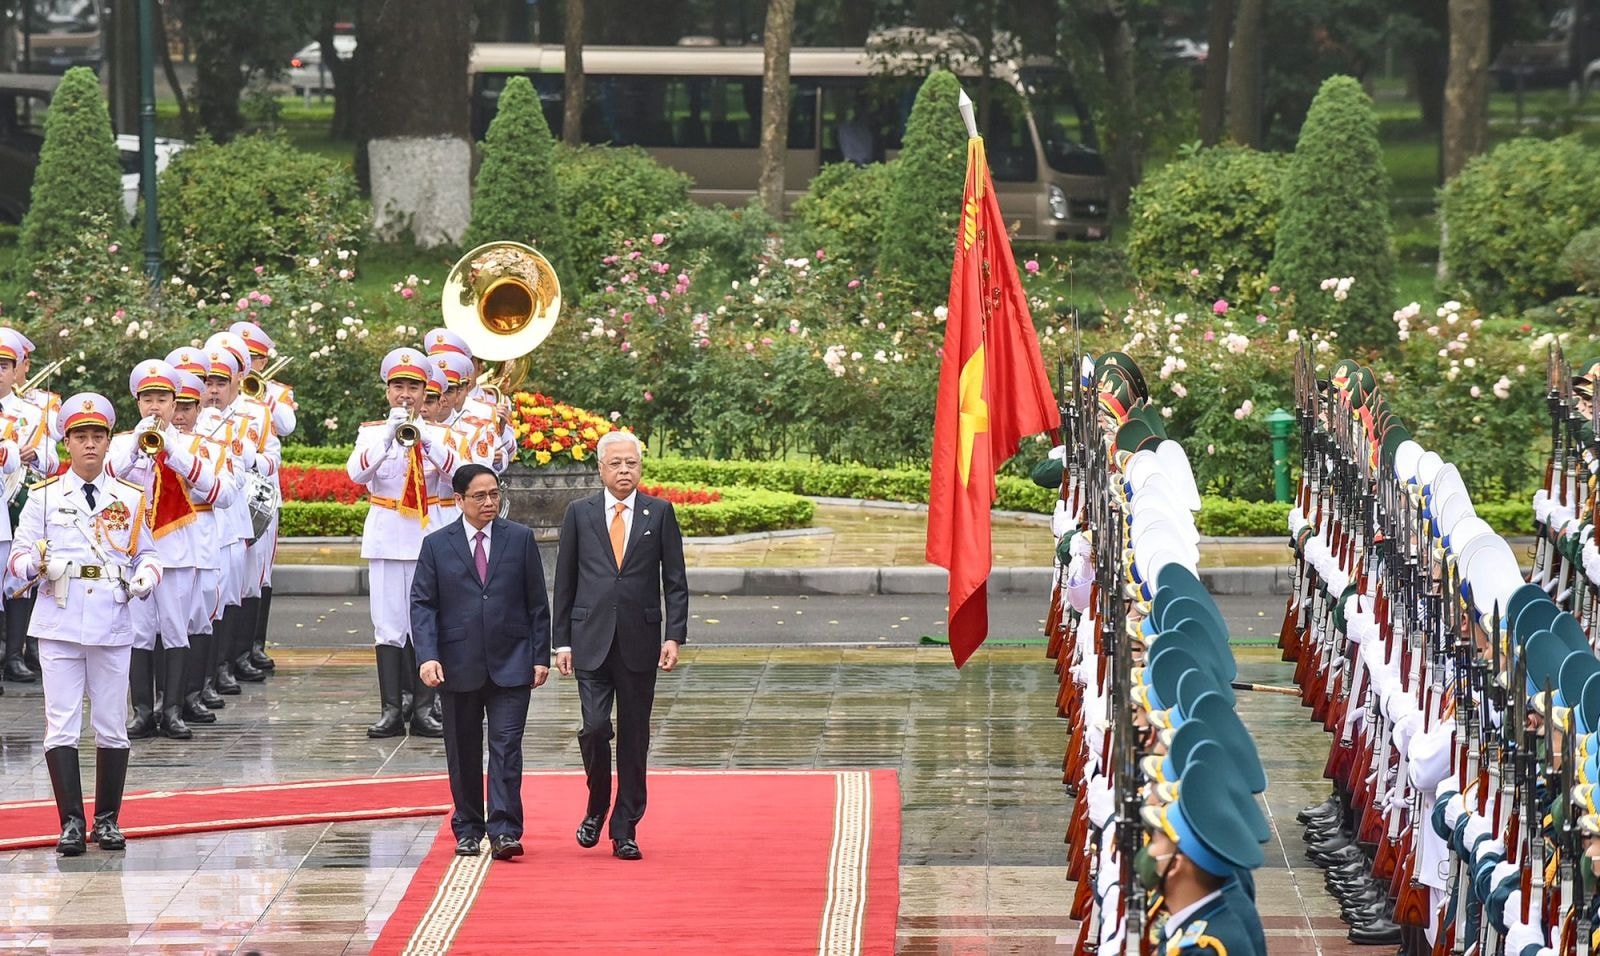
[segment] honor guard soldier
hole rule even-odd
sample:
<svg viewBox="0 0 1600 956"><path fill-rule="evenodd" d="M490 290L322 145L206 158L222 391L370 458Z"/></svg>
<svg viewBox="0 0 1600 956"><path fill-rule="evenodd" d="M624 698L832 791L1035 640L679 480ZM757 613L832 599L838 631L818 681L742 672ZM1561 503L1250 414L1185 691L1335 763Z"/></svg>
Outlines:
<svg viewBox="0 0 1600 956"><path fill-rule="evenodd" d="M1248 929L1225 892L1226 885L1241 870L1248 872L1262 865L1263 854L1256 835L1240 808L1241 795L1218 765L1209 772L1185 774L1177 800L1164 806L1144 807L1142 814L1151 837L1144 862L1138 866L1140 882L1147 890L1160 892L1166 917L1159 952L1167 956L1185 953L1211 953L1220 956L1257 956Z"/></svg>
<svg viewBox="0 0 1600 956"><path fill-rule="evenodd" d="M7 548L29 484L55 473L59 465L48 407L20 396L14 387L22 383L27 366L26 356L33 346L24 335L10 328L0 328L0 415L5 419L0 434L15 445L17 469L11 469L11 460L0 464L5 470L6 512L0 519ZM2 667L5 680L28 683L36 681L37 656L35 643L25 634L33 599L30 589L7 577L0 583L5 595L5 653ZM35 398L48 398L34 390Z"/></svg>
<svg viewBox="0 0 1600 956"><path fill-rule="evenodd" d="M146 525L163 568L162 582L150 600L133 604L134 642L129 672L133 715L127 727L130 738L147 738L159 733L173 739L189 739L193 736L184 719L194 607L203 603L199 579L208 548L201 531L214 531L214 525L199 525L200 509L231 504L234 492L231 476L223 475L218 466L221 455L196 436L181 434L174 424L181 373L163 360L139 362L131 374L129 387L143 417L133 429L113 437L106 463L107 474L142 487L148 508ZM155 689L160 686L162 702L158 713L155 702ZM156 666L157 636L162 649L159 671ZM198 402L198 381L191 403Z"/></svg>
<svg viewBox="0 0 1600 956"><path fill-rule="evenodd" d="M95 815L88 838L109 851L126 846L117 821L128 762L129 741L126 732L128 670L133 637L129 601L146 599L160 581L160 564L146 527L147 503L140 487L104 475L103 466L115 417L111 402L97 394L79 393L63 403L62 420L72 469L37 485L24 506L8 566L14 576L29 583L43 577L40 596L29 621L28 634L39 639L46 712L45 754L62 828L56 851L73 856L85 852L85 820L78 754L84 695L88 694L97 752Z"/></svg>
<svg viewBox="0 0 1600 956"><path fill-rule="evenodd" d="M237 504L239 479L234 472L231 453L226 444L207 435L200 425L206 390L204 379L209 369L204 350L185 346L174 350L165 360L178 372L179 384L173 420L180 433L195 436L214 462L219 483L226 486L214 506L196 505L195 536L198 542L196 591L190 619L190 652L183 715L188 724L217 722L213 710L226 707L222 696L215 691L211 676L216 656L213 618L220 614L225 545L223 539L227 525L226 509ZM218 417L210 427L215 430L221 415L211 412Z"/></svg>
<svg viewBox="0 0 1600 956"><path fill-rule="evenodd" d="M237 525L243 550L237 610L224 610L223 632L226 642L217 675L219 690L230 683L264 681L266 672L259 664L254 645L259 617L262 588L270 567L274 546L271 538L278 500L276 481L281 459L281 444L273 433L270 410L265 403L241 393L242 370L249 365L248 345L234 333L219 333L208 339L207 348L228 353L236 370L226 381L216 379L226 400L223 437L233 447L236 468L243 463L243 498L228 510ZM265 509L271 512L263 524L261 514Z"/></svg>
<svg viewBox="0 0 1600 956"><path fill-rule="evenodd" d="M272 433L280 442L295 431L297 426L297 408L292 387L268 377L269 363L275 344L269 335L254 322L234 322L229 330L244 339L249 351L250 372L262 378L262 393L260 398L269 408ZM266 644L272 599L272 569L276 551L281 511L281 501L264 538L271 546L263 556L265 560L260 592L259 613L255 622L250 660L256 667L271 672L276 665L266 651ZM290 360L283 358L272 364L280 370Z"/></svg>
<svg viewBox="0 0 1600 956"><path fill-rule="evenodd" d="M433 689L419 682L411 643L409 604L413 576L424 533L435 527L430 512L429 491L438 473L448 482L458 463L439 430L425 424L417 413L423 403L431 366L424 351L403 346L388 353L380 366L390 412L386 419L362 423L346 470L351 480L368 488L370 506L363 530L362 557L369 561L370 603L381 704L380 719L366 730L370 738L392 737L406 733L408 722L404 715L404 694L415 685L409 727L412 735L442 737L442 724L432 716Z"/></svg>

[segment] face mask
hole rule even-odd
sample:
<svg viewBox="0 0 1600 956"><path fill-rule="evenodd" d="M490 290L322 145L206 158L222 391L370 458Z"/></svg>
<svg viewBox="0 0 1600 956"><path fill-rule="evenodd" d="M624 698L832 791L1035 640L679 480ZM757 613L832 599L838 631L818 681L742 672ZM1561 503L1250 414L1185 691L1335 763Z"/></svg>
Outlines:
<svg viewBox="0 0 1600 956"><path fill-rule="evenodd" d="M1160 858L1151 854L1147 846L1140 849L1134 860L1134 866L1140 886L1147 891L1158 891L1164 882L1166 871L1170 869L1170 862L1175 854Z"/></svg>

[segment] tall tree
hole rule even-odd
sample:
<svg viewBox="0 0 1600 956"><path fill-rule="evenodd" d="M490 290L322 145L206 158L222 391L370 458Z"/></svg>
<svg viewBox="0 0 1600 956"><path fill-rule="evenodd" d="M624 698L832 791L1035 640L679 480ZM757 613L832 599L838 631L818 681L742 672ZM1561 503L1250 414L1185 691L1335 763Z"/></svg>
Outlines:
<svg viewBox="0 0 1600 956"><path fill-rule="evenodd" d="M1135 34L1130 19L1129 0L1093 0L1078 6L1098 49L1105 75L1107 100L1102 107L1108 119L1104 131L1111 206L1115 212L1125 211L1133 187L1140 181L1144 157L1144 140L1139 117L1139 94Z"/></svg>
<svg viewBox="0 0 1600 956"><path fill-rule="evenodd" d="M380 238L395 239L408 232L422 248L458 243L470 221L470 172L472 153L467 112L461 103L471 44L471 5L426 0L360 0L356 30L360 39L354 59L358 76L356 108L359 118L358 144L363 153L374 207L374 231ZM429 38L427 43L416 43L418 36Z"/></svg>
<svg viewBox="0 0 1600 956"><path fill-rule="evenodd" d="M1483 151L1487 140L1488 72L1490 33L1490 0L1449 0L1449 62L1446 82L1442 145L1442 175L1447 180L1455 176L1471 157Z"/></svg>
<svg viewBox="0 0 1600 956"><path fill-rule="evenodd" d="M1262 116L1265 49L1263 34L1267 0L1238 0L1237 16L1234 29L1233 47L1229 61L1227 123L1229 137L1239 144L1254 147L1261 145L1263 129Z"/></svg>
<svg viewBox="0 0 1600 956"><path fill-rule="evenodd" d="M243 129L244 119L240 109L240 96L252 75L280 73L309 30L306 0L252 0L247 16L242 14L237 0L178 0L177 7L186 36L194 49L198 91L197 104L200 123L215 140L227 141Z"/></svg>
<svg viewBox="0 0 1600 956"><path fill-rule="evenodd" d="M1202 142L1208 146L1215 145L1221 140L1225 127L1228 78L1235 6L1234 0L1214 0L1210 5L1207 34L1208 50L1203 76L1203 87L1200 110L1200 133Z"/></svg>
<svg viewBox="0 0 1600 956"><path fill-rule="evenodd" d="M583 142L583 115L586 93L584 81L583 59L585 0L566 0L566 17L564 27L564 87L562 140L569 145L576 146Z"/></svg>
<svg viewBox="0 0 1600 956"><path fill-rule="evenodd" d="M790 78L790 51L796 0L768 0L764 36L764 56L760 167L758 190L760 201L770 215L777 219L783 215L784 205Z"/></svg>

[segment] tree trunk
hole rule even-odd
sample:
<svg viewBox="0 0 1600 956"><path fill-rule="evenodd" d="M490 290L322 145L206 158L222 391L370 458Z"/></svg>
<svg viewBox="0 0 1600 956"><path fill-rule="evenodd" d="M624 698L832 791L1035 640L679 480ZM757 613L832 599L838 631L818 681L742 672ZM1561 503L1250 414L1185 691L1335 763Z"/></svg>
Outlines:
<svg viewBox="0 0 1600 956"><path fill-rule="evenodd" d="M1202 142L1207 146L1216 145L1222 138L1225 127L1227 88L1234 15L1234 0L1212 0L1208 23L1208 52L1204 70L1204 85L1201 98L1199 128Z"/></svg>
<svg viewBox="0 0 1600 956"><path fill-rule="evenodd" d="M139 81L138 0L111 0L109 21L109 61L104 73L109 82L108 100L114 130L118 133L137 133L139 125Z"/></svg>
<svg viewBox="0 0 1600 956"><path fill-rule="evenodd" d="M1233 46L1229 61L1229 71L1227 103L1228 115L1227 129L1230 139L1242 145L1259 148L1263 134L1262 119L1264 49L1264 23L1267 0L1238 0Z"/></svg>
<svg viewBox="0 0 1600 956"><path fill-rule="evenodd" d="M1470 158L1484 150L1487 141L1488 63L1490 16L1490 0L1449 0L1450 50L1444 102L1442 149L1442 176L1447 181L1459 172Z"/></svg>
<svg viewBox="0 0 1600 956"><path fill-rule="evenodd" d="M165 3L154 3L153 8L153 28L157 50L165 78L178 106L180 123L184 139L192 140L196 135L195 119L189 105L189 101L175 68L171 54L171 45L165 18Z"/></svg>
<svg viewBox="0 0 1600 956"><path fill-rule="evenodd" d="M569 145L576 146L583 142L583 114L586 93L585 89L583 63L585 0L565 0L566 14L564 29L564 83L562 141Z"/></svg>
<svg viewBox="0 0 1600 956"><path fill-rule="evenodd" d="M354 73L350 61L341 59L338 55L334 40L338 12L334 3L327 3L323 10L318 36L322 66L333 88L333 113L328 130L332 139L347 141L355 138L350 106L353 97Z"/></svg>
<svg viewBox="0 0 1600 956"><path fill-rule="evenodd" d="M359 143L363 146L373 202L374 232L380 239L393 240L406 235L423 248L457 243L470 223L470 171L472 154L467 112L463 107L463 86L471 43L471 5L425 0L362 0L358 11L357 98L350 104L361 117ZM414 42L417 36L430 38L426 45Z"/></svg>
<svg viewBox="0 0 1600 956"><path fill-rule="evenodd" d="M199 125L218 142L227 142L243 128L244 122L240 107L240 97L245 85L245 77L239 54L231 44L218 38L208 38L210 42L193 43L197 92L196 96ZM191 0L187 8L179 7L183 12L186 33L193 39L196 26L204 20L200 6Z"/></svg>
<svg viewBox="0 0 1600 956"><path fill-rule="evenodd" d="M772 217L781 218L784 211L790 81L790 52L796 0L768 0L764 36L764 59L760 167L758 191L761 203Z"/></svg>
<svg viewBox="0 0 1600 956"><path fill-rule="evenodd" d="M1114 216L1126 209L1132 188L1138 184L1142 174L1143 140L1139 122L1136 59L1134 35L1122 3L1117 0L1108 0L1097 8L1087 12L1087 21L1096 39L1105 73L1109 95L1106 112L1108 117L1104 133L1111 206Z"/></svg>

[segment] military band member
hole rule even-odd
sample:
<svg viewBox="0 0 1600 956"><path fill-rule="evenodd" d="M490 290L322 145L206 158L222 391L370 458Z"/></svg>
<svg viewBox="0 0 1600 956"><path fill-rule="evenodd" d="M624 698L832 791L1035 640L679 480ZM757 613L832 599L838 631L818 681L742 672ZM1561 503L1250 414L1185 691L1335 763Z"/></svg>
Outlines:
<svg viewBox="0 0 1600 956"><path fill-rule="evenodd" d="M433 690L416 679L417 671L410 639L409 594L423 535L436 526L430 514L429 493L441 474L447 483L457 467L457 459L439 431L413 414L423 403L431 366L422 350L399 347L386 355L380 368L391 413L385 420L362 423L346 469L352 481L367 487L371 504L363 531L362 557L369 561L370 600L381 705L380 719L366 730L374 738L398 736L407 733L403 695L415 683L409 727L413 735L442 737L442 725L432 715Z"/></svg>
<svg viewBox="0 0 1600 956"><path fill-rule="evenodd" d="M220 610L224 518L215 505L197 505L193 533L196 567L195 596L190 608L189 629L191 649L185 683L183 714L186 723L214 724L218 717L211 711L225 707L225 700L213 691L205 694L214 644L214 617ZM219 486L218 503L223 509L236 503L238 483L228 445L204 435L199 428L206 364L199 359L204 353L192 348L180 348L169 355L168 362L178 371L179 385L172 423L181 434L196 438L198 453L213 462Z"/></svg>
<svg viewBox="0 0 1600 956"><path fill-rule="evenodd" d="M250 660L257 668L271 672L276 664L266 652L266 646L272 599L272 570L276 552L281 512L281 502L264 537L270 544L270 550L263 553L264 563L261 582L259 612L255 621ZM297 408L292 387L275 380L265 382L264 400L269 409L272 433L280 442L294 432L297 426ZM244 339L249 350L250 370L262 375L270 361L275 344L271 337L254 322L236 322L229 330Z"/></svg>
<svg viewBox="0 0 1600 956"><path fill-rule="evenodd" d="M215 509L220 531L218 539L220 574L217 606L213 612L213 637L208 652L207 671L200 698L210 709L219 709L221 697L241 694L232 666L234 634L241 620L240 610L247 567L245 544L252 532L246 498L248 477L255 467L256 446L239 435L240 413L232 407L236 396L236 382L242 362L232 350L209 343L204 348L206 373L203 379L205 390L196 428L204 436L220 441L228 450L236 494L231 505Z"/></svg>
<svg viewBox="0 0 1600 956"><path fill-rule="evenodd" d="M25 504L8 564L11 574L30 582L42 577L41 596L29 621L28 633L40 641L46 716L45 754L62 828L56 851L75 856L85 852L86 828L78 754L84 695L88 694L97 752L95 817L87 838L112 851L126 846L117 823L128 762L129 741L126 732L128 668L133 637L129 601L146 599L160 581L160 563L145 525L147 504L141 488L102 473L115 414L110 402L98 394L80 393L63 402L62 421L72 469L37 485Z"/></svg>
<svg viewBox="0 0 1600 956"><path fill-rule="evenodd" d="M26 357L33 345L21 333L9 328L0 328L0 415L5 416L4 435L15 443L19 460L26 473L21 478L11 477L5 487L17 487L16 498L5 503L7 513L2 520L8 533L18 517L21 499L25 497L27 484L54 474L59 466L48 407L19 396L13 387L21 382L28 366ZM35 680L37 663L36 642L27 636L26 630L33 600L31 590L7 576L0 583L6 597L4 676L6 680L31 683ZM35 397L47 401L52 397L35 391Z"/></svg>
<svg viewBox="0 0 1600 956"><path fill-rule="evenodd" d="M498 473L504 470L507 461L496 461L499 445L491 422L465 413L463 409L472 386L471 373L474 365L469 358L457 352L441 352L429 358L445 371L447 384L445 402L448 412L444 422L450 430L453 446L462 459L485 465Z"/></svg>
<svg viewBox="0 0 1600 956"><path fill-rule="evenodd" d="M447 328L430 329L425 338L430 355L457 355L471 363L471 368L464 373L462 387L465 391L457 406L458 411L477 422L486 423L485 434L492 437L492 453L486 463L498 473L502 472L515 457L516 441L514 429L510 422L510 409L506 396L493 397L476 379L484 373L483 365L471 353L464 339Z"/></svg>
<svg viewBox="0 0 1600 956"><path fill-rule="evenodd" d="M216 677L219 689L226 693L228 683L264 681L266 673L253 659L262 591L274 549L271 520L257 538L255 510L270 498L281 460L281 444L272 431L271 411L265 403L241 394L239 383L249 362L248 347L242 338L232 333L218 333L209 339L206 347L229 355L232 375L207 378L217 400L225 402L222 438L233 448L236 469L243 465L241 490L245 493L228 511L237 527L242 549L237 603L224 610L221 644L224 649Z"/></svg>
<svg viewBox="0 0 1600 956"><path fill-rule="evenodd" d="M129 386L143 417L133 429L113 437L106 463L107 474L138 485L144 490L149 517L146 523L163 568L162 582L150 600L133 604L134 643L129 671L133 714L127 729L131 739L161 735L175 739L189 739L193 736L184 719L194 606L201 602L200 565L205 562L208 546L200 534L215 527L197 523L202 509L231 504L234 492L232 480L218 469L222 456L194 435L181 434L174 425L181 373L163 360L140 362L131 373ZM157 637L162 647L160 673L155 670ZM161 710L155 711L155 687L161 687Z"/></svg>

